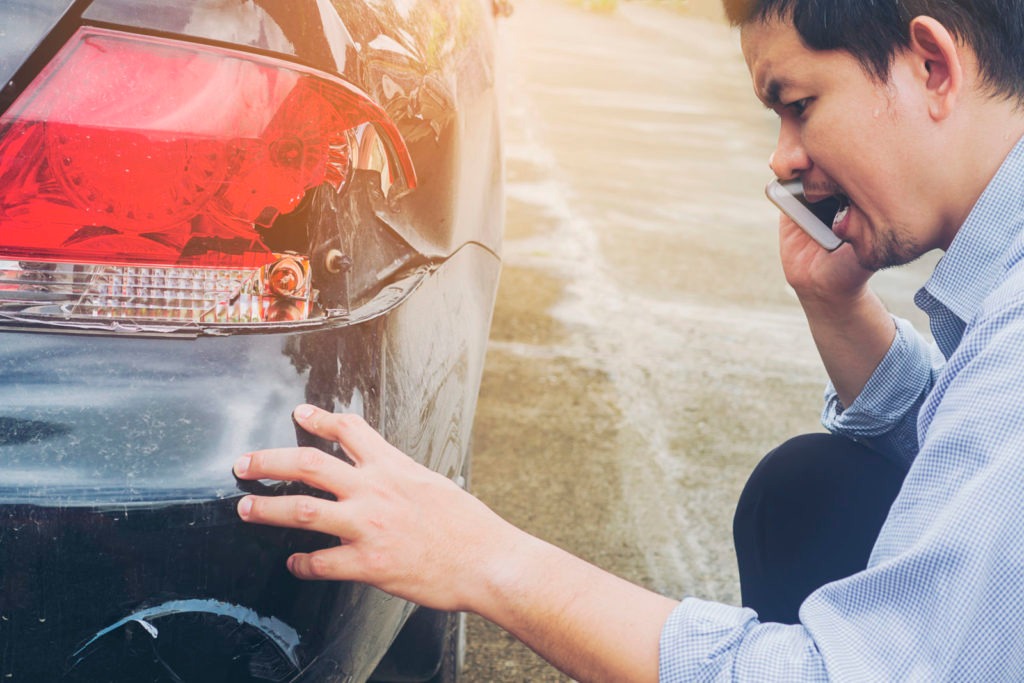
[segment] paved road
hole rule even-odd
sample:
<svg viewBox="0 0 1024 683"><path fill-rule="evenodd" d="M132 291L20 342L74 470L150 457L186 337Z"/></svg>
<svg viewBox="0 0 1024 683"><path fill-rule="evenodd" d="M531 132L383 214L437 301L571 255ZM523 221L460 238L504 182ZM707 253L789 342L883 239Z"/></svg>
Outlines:
<svg viewBox="0 0 1024 683"><path fill-rule="evenodd" d="M776 257L774 211L762 195L777 123L753 98L735 33L721 22L717 0L691 0L686 11L624 1L614 13L595 13L567 0L517 0L517 12L503 25L507 76L508 214L506 257L475 429L474 491L511 521L614 572L672 596L694 595L736 604L739 598L730 530L735 501L748 473L763 453L788 435L819 430L817 416L824 377L795 299L785 285ZM475 682L568 680L508 636L477 619L470 619L467 679ZM910 292L924 280L918 271L887 274L881 287L895 311L907 312Z"/></svg>

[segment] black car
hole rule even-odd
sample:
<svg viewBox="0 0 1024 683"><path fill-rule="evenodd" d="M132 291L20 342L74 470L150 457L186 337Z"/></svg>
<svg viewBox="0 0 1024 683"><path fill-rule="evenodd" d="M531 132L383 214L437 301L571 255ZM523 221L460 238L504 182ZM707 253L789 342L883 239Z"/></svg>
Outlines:
<svg viewBox="0 0 1024 683"><path fill-rule="evenodd" d="M285 569L286 556L332 543L320 534L244 525L235 514L237 499L249 490L290 493L297 484L239 482L230 471L236 457L252 449L310 443L345 457L343 452L296 429L289 414L299 402L360 414L409 455L456 480L468 477L470 434L499 269L503 215L502 162L496 89L494 8L489 0L5 0L0 3L0 224L0 681L437 681L456 680L463 636L460 616L422 609L360 584L297 581Z"/></svg>

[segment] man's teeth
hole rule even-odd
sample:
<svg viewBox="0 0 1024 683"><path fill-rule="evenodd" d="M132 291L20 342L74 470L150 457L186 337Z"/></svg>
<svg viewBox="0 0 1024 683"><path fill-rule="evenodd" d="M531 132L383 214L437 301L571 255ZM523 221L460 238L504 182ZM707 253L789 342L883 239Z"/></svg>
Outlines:
<svg viewBox="0 0 1024 683"><path fill-rule="evenodd" d="M841 207L834 216L832 225L833 229L843 221L846 217L848 213L850 208L848 203L844 202Z"/></svg>

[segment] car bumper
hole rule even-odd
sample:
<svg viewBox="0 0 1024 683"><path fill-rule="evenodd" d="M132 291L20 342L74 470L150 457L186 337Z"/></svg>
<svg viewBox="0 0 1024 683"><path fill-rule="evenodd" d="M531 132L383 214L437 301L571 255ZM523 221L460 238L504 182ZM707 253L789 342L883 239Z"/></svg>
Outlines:
<svg viewBox="0 0 1024 683"><path fill-rule="evenodd" d="M408 297L365 323L315 331L178 339L3 332L0 405L0 676L3 680L268 681L366 679L413 607L362 584L296 581L284 567L288 554L327 546L335 541L319 534L245 525L234 512L244 486L230 474L233 460L250 449L301 444L337 449L296 431L289 414L298 402L362 414L390 441L416 459L453 478L465 465L499 263L491 251L467 244L427 278ZM281 493L298 489L294 484L269 485Z"/></svg>

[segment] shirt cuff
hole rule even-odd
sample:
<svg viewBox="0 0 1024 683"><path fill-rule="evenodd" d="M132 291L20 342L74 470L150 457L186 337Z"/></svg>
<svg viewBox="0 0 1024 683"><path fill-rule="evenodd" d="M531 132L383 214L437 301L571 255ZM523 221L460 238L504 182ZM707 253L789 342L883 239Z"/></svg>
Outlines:
<svg viewBox="0 0 1024 683"><path fill-rule="evenodd" d="M707 674L721 668L721 657L732 657L748 630L759 623L753 610L706 601L695 598L686 598L677 606L663 626L660 640L659 669L659 683L678 683L707 679Z"/></svg>
<svg viewBox="0 0 1024 683"><path fill-rule="evenodd" d="M921 399L932 386L932 353L929 346L908 321L894 317L897 333L890 348L852 405L846 408L842 405L832 384L826 388L822 425L831 432L855 438L869 438L889 432L898 425L912 412L915 416Z"/></svg>

